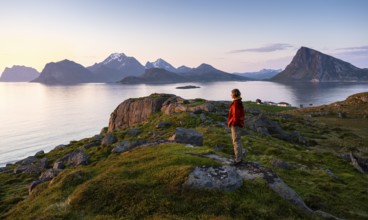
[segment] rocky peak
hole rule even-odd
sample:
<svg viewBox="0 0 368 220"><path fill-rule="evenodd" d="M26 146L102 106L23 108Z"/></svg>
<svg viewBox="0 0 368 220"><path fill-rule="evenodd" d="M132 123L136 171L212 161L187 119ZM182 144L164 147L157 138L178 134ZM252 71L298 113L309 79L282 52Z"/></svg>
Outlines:
<svg viewBox="0 0 368 220"><path fill-rule="evenodd" d="M356 67L351 64L341 60L307 47L301 47L297 52L292 61L282 72L274 77L273 80L278 81L309 81L313 82L344 81L351 81L368 80L368 71L360 69Z"/></svg>
<svg viewBox="0 0 368 220"><path fill-rule="evenodd" d="M154 62L147 62L145 66L146 69L155 68L159 68L164 69L171 72L175 72L178 70L175 68L170 64L164 60L160 58L158 59Z"/></svg>

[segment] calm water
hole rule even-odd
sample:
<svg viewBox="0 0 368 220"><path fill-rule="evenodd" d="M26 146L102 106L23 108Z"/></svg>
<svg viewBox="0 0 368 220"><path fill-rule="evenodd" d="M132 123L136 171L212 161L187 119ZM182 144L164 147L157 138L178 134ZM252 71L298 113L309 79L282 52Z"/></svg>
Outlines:
<svg viewBox="0 0 368 220"><path fill-rule="evenodd" d="M272 101L276 102L285 101L295 106L302 104L306 106L310 104L317 105L325 104L341 100L352 94L368 91L368 83L334 83L312 84L308 83L294 84L283 84L268 82L219 82L217 83L194 83L202 88L189 90L178 90L174 88L188 84L154 85L136 85L132 86L109 84L84 84L73 86L49 86L33 83L0 83L0 168L8 162L12 162L34 154L40 150L48 151L60 144L66 144L70 141L92 136L99 133L102 128L107 126L110 114L118 104L128 98L146 96L152 93L170 93L178 95L184 98L204 98L210 100L230 100L230 90L238 87L243 94L243 100L254 100L258 98L264 101Z"/></svg>

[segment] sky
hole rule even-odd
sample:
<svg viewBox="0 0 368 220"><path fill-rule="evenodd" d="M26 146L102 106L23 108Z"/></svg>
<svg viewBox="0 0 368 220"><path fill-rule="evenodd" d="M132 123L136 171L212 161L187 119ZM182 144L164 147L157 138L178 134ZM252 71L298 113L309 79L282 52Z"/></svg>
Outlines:
<svg viewBox="0 0 368 220"><path fill-rule="evenodd" d="M100 1L77 0L5 0L0 2L0 70L15 65L25 65L41 71L47 63L70 59L86 67L102 61L112 53L124 53L135 58L144 65L148 61L154 61L161 57L175 67L183 65L195 67L205 62L226 72L248 72L263 69L284 69L301 46L305 46L347 61L360 68L368 68L368 1L364 0L215 0L107 0Z"/></svg>

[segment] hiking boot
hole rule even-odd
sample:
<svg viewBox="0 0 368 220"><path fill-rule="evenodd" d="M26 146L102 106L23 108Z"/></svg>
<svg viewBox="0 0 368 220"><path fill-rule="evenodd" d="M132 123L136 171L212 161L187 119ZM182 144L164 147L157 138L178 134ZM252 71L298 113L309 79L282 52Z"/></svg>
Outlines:
<svg viewBox="0 0 368 220"><path fill-rule="evenodd" d="M235 162L231 163L231 166L240 167L243 165L243 161L242 160L238 162L233 161Z"/></svg>

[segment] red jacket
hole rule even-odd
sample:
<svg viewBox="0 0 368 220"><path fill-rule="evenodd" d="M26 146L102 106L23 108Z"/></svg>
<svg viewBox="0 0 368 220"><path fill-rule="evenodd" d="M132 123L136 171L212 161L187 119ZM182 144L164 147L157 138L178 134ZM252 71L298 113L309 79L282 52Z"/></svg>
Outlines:
<svg viewBox="0 0 368 220"><path fill-rule="evenodd" d="M244 109L242 101L242 99L237 99L239 100L233 100L233 102L231 103L229 112L228 117L228 127L235 126L244 127L244 118L245 120L244 113Z"/></svg>

